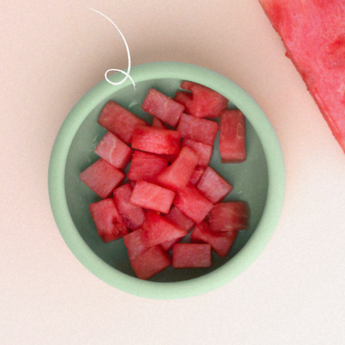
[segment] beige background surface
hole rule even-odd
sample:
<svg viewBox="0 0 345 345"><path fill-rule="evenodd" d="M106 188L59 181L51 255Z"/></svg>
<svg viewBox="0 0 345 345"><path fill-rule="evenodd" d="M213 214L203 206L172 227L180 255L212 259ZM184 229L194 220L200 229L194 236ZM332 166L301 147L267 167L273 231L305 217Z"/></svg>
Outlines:
<svg viewBox="0 0 345 345"><path fill-rule="evenodd" d="M0 97L0 163L1 198L0 203L0 344L163 344L321 344L345 344L344 318L345 296L344 262L345 258L345 156L336 142L291 62L284 55L284 49L279 38L270 25L257 0L166 0L36 1L2 0L0 7L1 90ZM154 61L168 60L194 63L216 71L233 80L250 93L267 114L279 138L285 159L287 179L286 200L280 222L268 246L251 267L233 281L210 293L185 300L165 301L150 300L129 295L107 285L87 271L74 257L62 239L51 214L47 186L49 156L56 135L66 115L83 94L101 80L107 68L127 68L127 59L124 45L120 37L104 18L91 11L87 7L96 8L112 18L126 37L131 53L133 65Z"/></svg>

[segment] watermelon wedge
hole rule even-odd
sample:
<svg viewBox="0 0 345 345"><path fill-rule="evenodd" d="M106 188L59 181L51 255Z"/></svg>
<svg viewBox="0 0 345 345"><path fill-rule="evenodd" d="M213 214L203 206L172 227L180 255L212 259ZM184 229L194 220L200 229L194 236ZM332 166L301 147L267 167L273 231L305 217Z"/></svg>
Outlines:
<svg viewBox="0 0 345 345"><path fill-rule="evenodd" d="M187 81L183 81L181 84L181 88L190 91L191 93L184 91L177 91L174 100L184 105L188 113L196 117L205 117L212 118L219 117L221 111L226 109L228 104L228 100L223 96L215 91L209 88L199 84L193 82Z"/></svg>
<svg viewBox="0 0 345 345"><path fill-rule="evenodd" d="M147 280L153 276L171 265L172 261L168 253L164 251L161 247L157 245L145 251L131 260L131 265L135 273L139 279Z"/></svg>
<svg viewBox="0 0 345 345"><path fill-rule="evenodd" d="M344 114L345 100L345 27L344 23L345 13L345 2L333 0L291 0L287 1L277 0L259 0L265 12L274 28L281 37L287 51L287 55L292 61L306 84L309 91L312 95L338 143L345 153L345 118Z"/></svg>

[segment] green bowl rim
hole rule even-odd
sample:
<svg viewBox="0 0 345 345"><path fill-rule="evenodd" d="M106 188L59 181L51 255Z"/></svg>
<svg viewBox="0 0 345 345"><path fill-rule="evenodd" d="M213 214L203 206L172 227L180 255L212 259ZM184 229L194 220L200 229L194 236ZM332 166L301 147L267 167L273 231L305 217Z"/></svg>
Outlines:
<svg viewBox="0 0 345 345"><path fill-rule="evenodd" d="M120 86L113 86L105 80L101 81L83 96L73 108L64 121L55 140L50 159L48 178L49 197L54 218L60 232L65 242L76 257L86 268L103 281L120 290L138 296L157 299L168 299L185 298L202 294L218 288L235 278L251 265L267 245L277 225L284 202L285 188L285 170L283 156L278 139L270 122L260 107L245 91L232 81L218 73L197 65L178 62L155 62L134 66L129 73L136 83L150 79L173 78L184 80L190 80L207 86L221 93L228 98L244 113L255 129L260 139L266 156L268 172L268 187L266 203L261 219L254 233L239 253L218 269L198 278L179 282L168 282L164 283L141 280L130 276L117 270L106 263L93 252L80 235L74 224L69 211L65 194L65 185L64 181L66 162L71 144L77 131L89 113L103 100L118 90L131 84L130 79L125 80ZM116 83L124 78L123 74L117 73L109 78Z"/></svg>

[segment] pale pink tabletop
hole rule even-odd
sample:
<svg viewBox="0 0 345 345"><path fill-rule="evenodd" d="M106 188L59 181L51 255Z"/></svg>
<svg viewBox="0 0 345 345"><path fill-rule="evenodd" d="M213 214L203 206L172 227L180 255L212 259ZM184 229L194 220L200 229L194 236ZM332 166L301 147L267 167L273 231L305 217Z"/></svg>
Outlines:
<svg viewBox="0 0 345 345"><path fill-rule="evenodd" d="M0 7L1 87L0 99L1 185L0 218L0 344L8 345L55 344L124 344L128 345L147 344L254 344L345 344L344 318L345 296L344 264L345 260L345 156L335 140L292 63L284 55L285 51L279 38L272 28L257 0L229 0L197 1L167 0L35 1L3 0ZM163 301L139 298L117 290L95 277L77 261L61 237L50 210L47 183L49 157L55 137L66 115L83 94L100 81L108 68L127 68L127 56L123 41L112 26L88 7L102 11L116 23L125 36L130 49L133 65L149 62L169 60L197 64L220 73L236 82L252 96L267 114L281 143L286 165L286 199L281 219L269 244L257 260L239 277L215 291L196 297L183 300Z"/></svg>

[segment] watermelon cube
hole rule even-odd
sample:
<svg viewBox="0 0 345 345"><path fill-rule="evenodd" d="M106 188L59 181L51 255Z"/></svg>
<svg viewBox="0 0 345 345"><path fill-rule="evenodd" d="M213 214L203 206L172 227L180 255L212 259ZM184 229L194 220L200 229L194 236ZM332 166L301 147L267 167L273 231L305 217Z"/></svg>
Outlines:
<svg viewBox="0 0 345 345"><path fill-rule="evenodd" d="M225 232L220 232L212 231L209 226L207 222L203 221L203 222L196 225L191 234L191 241L194 243L206 243L210 244L213 249L220 257L225 258L229 252L232 245L235 240L238 233L237 231L224 233Z"/></svg>
<svg viewBox="0 0 345 345"><path fill-rule="evenodd" d="M173 246L172 265L175 268L201 268L210 267L212 262L211 253L211 244L186 243L178 243Z"/></svg>
<svg viewBox="0 0 345 345"><path fill-rule="evenodd" d="M239 163L245 161L246 157L245 128L245 118L242 112L238 110L226 110L221 114L220 133L219 150L221 158L222 163Z"/></svg>
<svg viewBox="0 0 345 345"><path fill-rule="evenodd" d="M136 127L140 125L147 125L147 123L129 111L113 101L109 101L105 106L101 112L98 119L98 124L105 128L114 134L124 142L129 144L132 142L133 132Z"/></svg>
<svg viewBox="0 0 345 345"><path fill-rule="evenodd" d="M94 151L96 154L114 166L119 169L125 169L131 159L132 153L132 149L126 144L113 134L111 132L107 132L96 147Z"/></svg>
<svg viewBox="0 0 345 345"><path fill-rule="evenodd" d="M287 1L275 0L259 0L262 6L274 28L280 36L287 50L286 56L290 58L306 84L307 88L313 97L338 143L345 153L345 132L344 109L345 100L344 92L345 58L345 43L344 26L345 10L344 1L326 0L311 1L291 0Z"/></svg>
<svg viewBox="0 0 345 345"><path fill-rule="evenodd" d="M227 108L228 102L227 98L226 98L219 93L209 88L199 84L193 82L187 81L183 81L181 84L181 88L191 91L191 95L187 95L186 92L182 91L177 92L174 99L184 105L186 109L186 112L196 117L205 117L212 118L219 117L221 112Z"/></svg>
<svg viewBox="0 0 345 345"><path fill-rule="evenodd" d="M169 212L164 218L168 219L174 223L182 229L186 230L187 232L194 226L194 222L180 211L177 207L173 206ZM160 244L164 250L170 250L174 244L178 242L181 238L177 238Z"/></svg>
<svg viewBox="0 0 345 345"><path fill-rule="evenodd" d="M216 204L213 208L210 213L209 220L211 230L215 231L219 231L230 232L241 230L248 228L249 214L249 208L247 203L242 201L233 201L235 202L220 203Z"/></svg>
<svg viewBox="0 0 345 345"><path fill-rule="evenodd" d="M98 233L105 243L118 239L128 234L128 231L118 211L112 198L107 198L95 203L91 203L89 206L89 210L92 218L94 222Z"/></svg>
<svg viewBox="0 0 345 345"><path fill-rule="evenodd" d="M145 181L141 180L137 181L131 195L130 202L135 205L148 209L153 210L164 213L168 213L169 211L175 196L175 192L165 188L152 183Z"/></svg>
<svg viewBox="0 0 345 345"><path fill-rule="evenodd" d="M101 158L91 165L86 169L80 173L79 178L91 189L102 198L106 198L110 195L117 185L118 185L125 179L125 174L109 163Z"/></svg>
<svg viewBox="0 0 345 345"><path fill-rule="evenodd" d="M164 242L182 238L188 234L188 232L180 227L176 224L172 222L168 219L153 211L149 211L146 215L146 219L142 226L143 230L142 236L143 242L145 246L150 247L160 244Z"/></svg>
<svg viewBox="0 0 345 345"><path fill-rule="evenodd" d="M142 109L152 115L172 126L176 126L180 118L180 117L184 110L184 106L167 96L155 89L151 88L148 93L142 105Z"/></svg>
<svg viewBox="0 0 345 345"><path fill-rule="evenodd" d="M197 224L201 222L207 215L213 207L213 204L207 199L192 185L188 184L185 188L177 191L177 195L173 202L176 207Z"/></svg>
<svg viewBox="0 0 345 345"><path fill-rule="evenodd" d="M213 121L206 119L193 117L184 113L181 116L179 123L177 127L177 131L181 133L181 137L185 139L189 139L203 143L207 145L213 146L219 127L217 123Z"/></svg>
<svg viewBox="0 0 345 345"><path fill-rule="evenodd" d="M209 166L205 170L201 178L196 187L204 196L214 204L218 203L222 199L228 194L230 193L233 188L228 182Z"/></svg>
<svg viewBox="0 0 345 345"><path fill-rule="evenodd" d="M175 190L181 189L185 188L191 177L198 162L198 157L193 150L186 146L181 149L181 150L178 156L172 164L164 169L156 178L158 183L170 189Z"/></svg>
<svg viewBox="0 0 345 345"><path fill-rule="evenodd" d="M181 148L185 147L186 146L190 147L196 154L199 158L199 160L198 164L202 167L207 167L210 162L212 155L213 147L197 141L188 139L184 139L182 142Z"/></svg>
<svg viewBox="0 0 345 345"><path fill-rule="evenodd" d="M132 194L132 189L131 184L127 183L115 189L113 193L113 197L116 206L125 224L129 229L134 230L138 229L141 226L145 219L145 213L141 207L134 205L130 203L130 199Z"/></svg>
<svg viewBox="0 0 345 345"><path fill-rule="evenodd" d="M161 129L151 127L147 126L140 126L135 128L133 135L132 148L152 153L161 154L178 154L180 149L180 140L181 134L175 130Z"/></svg>
<svg viewBox="0 0 345 345"><path fill-rule="evenodd" d="M171 258L167 252L165 252L159 245L150 248L136 257L131 261L131 265L135 273L139 279L146 280L152 277L163 270L171 265Z"/></svg>
<svg viewBox="0 0 345 345"><path fill-rule="evenodd" d="M168 163L166 159L160 156L150 153L134 150L130 167L127 175L130 180L135 181L141 180L150 181L154 181L159 173L165 168L166 168Z"/></svg>
<svg viewBox="0 0 345 345"><path fill-rule="evenodd" d="M181 238L176 238L178 239L174 239L161 243L160 245L164 250L169 251L173 246L173 245L181 240Z"/></svg>
<svg viewBox="0 0 345 345"><path fill-rule="evenodd" d="M151 247L146 247L143 243L142 238L142 234L143 230L142 229L138 229L138 230L132 232L124 236L123 239L124 244L127 250L128 256L130 261L136 258L136 257L144 252L150 248Z"/></svg>
<svg viewBox="0 0 345 345"><path fill-rule="evenodd" d="M181 228L187 231L189 231L194 225L194 221L189 218L175 206L173 206L169 212L165 217L176 224Z"/></svg>
<svg viewBox="0 0 345 345"><path fill-rule="evenodd" d="M152 127L162 129L166 129L166 127L164 123L162 122L164 121L162 121L156 117L153 117Z"/></svg>
<svg viewBox="0 0 345 345"><path fill-rule="evenodd" d="M196 186L199 181L205 170L205 167L199 166L197 166L194 171L189 182L190 184Z"/></svg>

